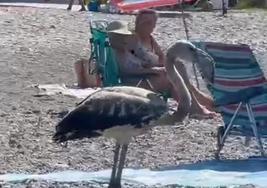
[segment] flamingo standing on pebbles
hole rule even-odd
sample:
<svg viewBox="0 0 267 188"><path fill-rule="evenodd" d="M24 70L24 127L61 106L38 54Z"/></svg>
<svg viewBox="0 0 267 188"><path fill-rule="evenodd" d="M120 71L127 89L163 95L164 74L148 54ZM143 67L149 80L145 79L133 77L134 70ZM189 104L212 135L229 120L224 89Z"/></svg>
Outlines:
<svg viewBox="0 0 267 188"><path fill-rule="evenodd" d="M180 94L180 101L177 111L172 115L168 115L168 105L159 95L151 91L142 88L125 86L109 87L103 88L91 94L78 105L77 108L70 112L60 121L56 127L56 132L53 138L55 142L64 142L70 140L103 136L116 139L116 144L114 158L109 188L121 188L121 177L127 151L131 138L144 133L151 128L158 125L170 125L183 120L188 114L191 104L191 96L180 74L176 71L175 67L180 65L181 61L175 54L175 49L183 47L184 52L192 55L191 46L186 44L179 45L175 45L169 49L167 56L166 67L170 80L175 83Z"/></svg>

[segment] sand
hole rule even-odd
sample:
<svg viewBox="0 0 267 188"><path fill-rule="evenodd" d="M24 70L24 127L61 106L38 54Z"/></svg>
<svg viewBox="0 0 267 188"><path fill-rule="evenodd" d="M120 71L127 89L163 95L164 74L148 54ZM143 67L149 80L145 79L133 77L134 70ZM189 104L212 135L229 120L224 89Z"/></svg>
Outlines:
<svg viewBox="0 0 267 188"><path fill-rule="evenodd" d="M42 173L72 169L90 171L111 168L113 152L113 141L104 138L86 139L69 143L67 147L63 147L52 142L51 137L55 130L55 125L60 119L63 112L74 107L79 100L73 97L65 96L49 96L35 97L36 91L30 86L34 84L44 84L59 83L72 84L76 82L73 70L73 65L76 60L89 57L89 19L118 19L132 21L135 17L124 15L111 15L98 13L90 14L86 12L70 12L63 10L10 7L0 7L0 85L1 89L0 100L0 174L17 172L32 173ZM216 147L216 127L222 123L220 117L210 120L199 120L191 119L171 127L162 127L154 128L149 134L141 136L135 139L130 146L125 167L144 168L151 168L176 165L214 159L214 154ZM192 17L187 21L190 39L203 39L209 41L215 41L235 43L245 43L250 45L256 54L260 57L267 51L267 13L258 9L252 11L230 11L227 17L221 17L219 13L190 13ZM186 39L182 22L180 18L160 18L154 35L165 50L176 39ZM233 159L239 159L260 154L254 140L249 147L244 146L242 137L233 136L227 139L226 145L222 151L222 158ZM16 184L2 183L2 187L90 187L88 183L77 183L69 184L41 181L28 181ZM95 187L105 187L104 185L92 186ZM267 145L266 139L264 143L265 149ZM124 187L135 187L128 185Z"/></svg>

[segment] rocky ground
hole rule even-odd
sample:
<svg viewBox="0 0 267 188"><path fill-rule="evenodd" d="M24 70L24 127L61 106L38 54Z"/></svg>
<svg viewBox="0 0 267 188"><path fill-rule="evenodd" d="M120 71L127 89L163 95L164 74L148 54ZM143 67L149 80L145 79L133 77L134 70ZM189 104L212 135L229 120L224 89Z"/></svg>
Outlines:
<svg viewBox="0 0 267 188"><path fill-rule="evenodd" d="M0 85L1 89L0 100L0 174L17 172L32 173L43 173L71 169L93 171L111 168L113 152L113 142L104 138L88 139L69 143L67 147L63 147L52 142L51 137L61 112L73 107L79 100L73 97L61 96L51 96L35 97L36 90L28 86L35 84L63 83L70 84L75 83L76 79L73 70L73 63L81 57L88 58L90 49L88 43L90 35L89 26L89 19L117 19L133 21L135 17L127 15L89 14L87 12L68 12L64 10L6 7L0 7ZM198 120L192 119L172 127L161 127L153 129L151 133L136 138L130 146L126 163L126 167L141 167L151 168L181 164L213 159L216 146L216 126L222 123L220 118L209 120ZM234 43L245 43L251 45L255 53L261 57L267 50L267 11L254 10L248 11L229 12L228 17L221 17L219 13L191 13L191 19L187 21L189 29L189 35L191 39L202 39L210 41L220 41ZM185 39L183 24L180 18L160 18L158 24L155 35L160 44L165 48L177 39ZM230 137L227 142L222 152L222 158L233 159L247 158L252 155L259 155L255 141L249 147L243 146L243 140L239 137ZM40 181L27 181L22 183L9 184L0 182L0 187L105 187L105 185L91 185L87 183L75 183L71 184ZM263 144L267 149L267 141ZM135 187L126 184L125 187Z"/></svg>

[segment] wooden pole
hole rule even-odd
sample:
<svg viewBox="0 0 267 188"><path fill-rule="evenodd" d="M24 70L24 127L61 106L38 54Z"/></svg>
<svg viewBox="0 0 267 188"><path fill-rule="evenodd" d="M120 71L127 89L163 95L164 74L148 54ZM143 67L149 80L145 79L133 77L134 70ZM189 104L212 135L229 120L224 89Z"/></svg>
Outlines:
<svg viewBox="0 0 267 188"><path fill-rule="evenodd" d="M189 41L189 32L185 18L184 9L184 0L182 0L181 6L182 18L185 31L187 41L188 39ZM195 66L195 62L192 62L192 66L195 78L196 84L197 84L197 88L200 89L199 81L198 81L196 68ZM180 1L181 0L177 1L180 2Z"/></svg>

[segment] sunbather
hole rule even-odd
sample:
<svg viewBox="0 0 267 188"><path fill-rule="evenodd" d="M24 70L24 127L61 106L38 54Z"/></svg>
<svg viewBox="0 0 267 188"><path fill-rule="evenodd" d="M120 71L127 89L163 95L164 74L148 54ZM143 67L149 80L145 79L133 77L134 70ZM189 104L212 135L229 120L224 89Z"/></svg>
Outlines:
<svg viewBox="0 0 267 188"><path fill-rule="evenodd" d="M153 32L156 25L157 19L157 15L155 11L153 10L152 10L147 9L139 11L139 12L136 18L135 25L135 31L137 38L138 43L142 45L146 49L147 53L152 54L157 57L158 57L158 62L153 64L155 66L160 66L164 65L165 60L165 56L160 47L154 38L153 39L152 32ZM205 94L199 90L193 85L190 83L189 78L187 74L185 66L181 65L182 69L178 70L187 85L188 88L192 95L193 101L193 105L194 103L196 104L192 106L192 111L193 113L202 114L209 114L213 112L208 111L213 109L213 103L212 98ZM162 85L160 80L156 79L152 77L150 80L152 83L154 87ZM159 68L162 69L166 69L163 67ZM143 57L138 56L141 58Z"/></svg>
<svg viewBox="0 0 267 188"><path fill-rule="evenodd" d="M146 11L140 13L137 17L136 35L131 33L128 29L126 24L122 22L115 21L110 24L108 28L111 45L115 51L116 55L120 68L120 70L123 81L130 85L136 85L140 78L145 75L149 76L149 80L153 86L152 90L157 91L155 92L170 91L173 97L179 104L179 93L176 92L175 85L168 79L164 65L165 57L159 46L154 39L151 34L155 26L156 20L156 14L150 11ZM191 114L198 114L207 116L211 117L214 113L210 111L204 106L198 100L202 100L203 101L208 100L212 100L198 90L191 84L187 86L190 91L192 95L192 99ZM183 71L179 70L180 74L189 82L185 69ZM147 25L142 28L149 28L145 31L141 30L140 25L141 23ZM152 89L145 83L139 86L149 89ZM148 62L147 58L151 56L154 56ZM137 76L134 80L132 76ZM145 33L148 36L145 39Z"/></svg>
<svg viewBox="0 0 267 188"><path fill-rule="evenodd" d="M86 11L86 10L83 0L79 0L79 5L81 5L81 9L78 11ZM74 2L74 0L70 0L69 3L67 10L71 10Z"/></svg>

